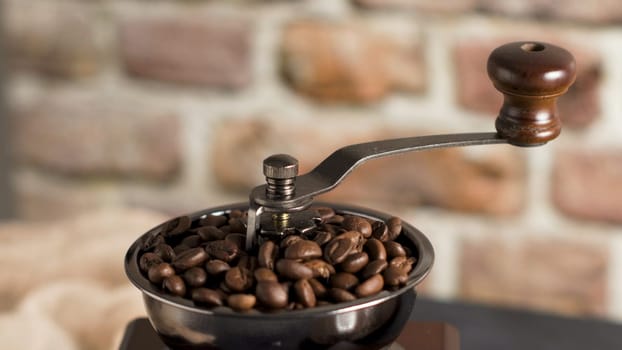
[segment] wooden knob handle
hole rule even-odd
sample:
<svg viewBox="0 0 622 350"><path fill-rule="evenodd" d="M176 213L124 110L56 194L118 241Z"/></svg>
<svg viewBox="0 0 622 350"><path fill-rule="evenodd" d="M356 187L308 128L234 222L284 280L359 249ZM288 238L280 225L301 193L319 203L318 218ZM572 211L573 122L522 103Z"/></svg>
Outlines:
<svg viewBox="0 0 622 350"><path fill-rule="evenodd" d="M534 146L543 144L557 137L561 130L561 124L557 111L556 100L560 95L564 94L575 79L575 61L572 55L564 49L550 44L538 42L513 42L496 48L489 56L487 67L489 76L497 90L504 94L504 102L495 123L498 134L512 144L520 146Z"/></svg>

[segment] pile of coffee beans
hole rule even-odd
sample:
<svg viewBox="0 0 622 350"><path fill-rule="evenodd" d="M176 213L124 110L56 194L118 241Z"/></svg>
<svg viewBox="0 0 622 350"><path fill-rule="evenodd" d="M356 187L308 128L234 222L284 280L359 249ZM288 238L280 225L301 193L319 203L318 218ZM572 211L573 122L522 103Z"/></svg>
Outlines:
<svg viewBox="0 0 622 350"><path fill-rule="evenodd" d="M178 217L166 223L144 243L138 266L144 276L167 293L191 299L196 305L206 307L227 306L237 311L254 310L265 311L303 309L353 300L374 295L383 290L392 290L404 285L416 260L411 247L401 244L402 222L395 216L384 222L353 215L342 215L327 207L315 208L318 219L314 228L299 235L290 235L278 240L266 240L253 252L245 252L246 213L235 209L223 215L207 215L193 222L188 216Z"/></svg>

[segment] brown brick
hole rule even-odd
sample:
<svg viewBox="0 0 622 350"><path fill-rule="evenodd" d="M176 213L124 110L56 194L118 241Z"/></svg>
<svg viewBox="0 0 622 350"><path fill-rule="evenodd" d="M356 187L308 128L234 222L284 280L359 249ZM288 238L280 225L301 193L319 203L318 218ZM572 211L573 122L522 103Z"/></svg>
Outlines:
<svg viewBox="0 0 622 350"><path fill-rule="evenodd" d="M152 79L201 85L218 88L241 88L248 84L251 78L251 47L250 36L252 28L248 22L239 18L229 18L210 16L203 17L193 16L192 17L134 18L127 20L121 25L121 46L123 61L128 72L136 76Z"/></svg>
<svg viewBox="0 0 622 350"><path fill-rule="evenodd" d="M8 0L4 2L3 17L6 21L6 51L9 64L13 68L34 70L48 75L68 78L94 75L102 66L102 48L97 39L96 26L96 14L91 8L70 2L34 1Z"/></svg>
<svg viewBox="0 0 622 350"><path fill-rule="evenodd" d="M40 99L32 106L16 112L12 119L13 134L12 139L16 162L49 169L55 172L79 176L106 176L143 177L159 180L170 179L177 171L181 162L180 129L178 118L171 113L146 106L144 102L116 96L99 96L76 93L57 92Z"/></svg>
<svg viewBox="0 0 622 350"><path fill-rule="evenodd" d="M477 0L452 0L446 1L424 0L353 0L353 2L365 8L378 9L417 10L422 11L438 13L462 13L466 11L473 10L477 4Z"/></svg>
<svg viewBox="0 0 622 350"><path fill-rule="evenodd" d="M592 242L578 242L560 238L532 238L521 240L514 239L505 241L499 238L466 241L463 245L460 266L460 291L461 297L482 302L510 305L517 307L525 307L576 315L604 315L607 284L608 251L604 245Z"/></svg>
<svg viewBox="0 0 622 350"><path fill-rule="evenodd" d="M555 160L552 184L553 188L553 199L557 207L566 214L579 218L612 222L622 223L622 149L592 149L590 150L567 150L559 153Z"/></svg>
<svg viewBox="0 0 622 350"><path fill-rule="evenodd" d="M286 28L282 44L283 72L289 83L297 91L323 102L371 102L379 100L392 90L420 91L424 85L424 70L420 51L415 44L404 44L388 36L373 32L360 25L352 23L339 23L306 20L292 23Z"/></svg>
<svg viewBox="0 0 622 350"><path fill-rule="evenodd" d="M454 56L456 67L456 83L459 103L466 108L496 116L502 104L502 94L495 89L487 76L486 63L489 55L494 48L507 42L515 41L520 39L505 37L507 38L471 39L466 39L462 41L455 47ZM598 85L601 79L601 62L599 57L576 45L562 43L552 40L550 41L571 51L577 62L577 79L565 95L559 98L559 114L565 126L572 128L582 128L590 124L599 117L600 111Z"/></svg>
<svg viewBox="0 0 622 350"><path fill-rule="evenodd" d="M515 213L522 208L525 182L523 158L509 148L492 148L480 156L467 155L460 150L454 149L415 153L374 160L358 168L335 190L320 199L378 206L379 202L396 206L408 204L429 204L455 210L501 214ZM357 127L357 121L347 120L321 125L314 123L301 124L282 122L276 123L258 120L229 121L217 129L212 156L213 172L223 186L230 189L237 189L247 193L253 187L264 182L260 164L264 158L275 153L289 153L300 160L301 174L309 171L333 151L348 144L393 137L417 135L415 131L368 127Z"/></svg>
<svg viewBox="0 0 622 350"><path fill-rule="evenodd" d="M561 3L547 0L531 0L515 2L492 0L479 0L481 9L489 12L501 14L513 17L527 17L541 19L547 19L575 21L599 24L618 23L622 21L622 9L618 0L569 1Z"/></svg>

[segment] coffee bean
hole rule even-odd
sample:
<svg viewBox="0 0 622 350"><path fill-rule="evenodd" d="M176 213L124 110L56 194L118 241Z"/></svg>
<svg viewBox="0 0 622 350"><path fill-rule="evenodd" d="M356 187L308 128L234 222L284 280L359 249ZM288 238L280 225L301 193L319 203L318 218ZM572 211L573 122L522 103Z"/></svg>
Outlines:
<svg viewBox="0 0 622 350"><path fill-rule="evenodd" d="M314 292L308 280L298 280L294 285L294 290L296 294L298 300L303 306L308 308L311 307L315 307L317 300Z"/></svg>
<svg viewBox="0 0 622 350"><path fill-rule="evenodd" d="M252 275L248 269L237 267L233 267L226 272L224 281L227 287L232 291L237 292L241 292L246 290L251 287L253 283L253 279Z"/></svg>
<svg viewBox="0 0 622 350"><path fill-rule="evenodd" d="M255 279L257 282L268 281L278 282L278 278L276 274L271 270L265 267L260 267L262 268L259 268L254 271L254 275Z"/></svg>
<svg viewBox="0 0 622 350"><path fill-rule="evenodd" d="M313 271L310 267L306 266L302 263L295 260L287 259L279 259L276 264L276 269L280 276L290 279L294 280L303 279L308 279L313 277Z"/></svg>
<svg viewBox="0 0 622 350"><path fill-rule="evenodd" d="M328 290L326 288L321 282L314 278L307 280L313 291L317 299L318 298L324 298L327 294Z"/></svg>
<svg viewBox="0 0 622 350"><path fill-rule="evenodd" d="M304 260L309 259L318 258L322 256L322 250L316 242L307 240L299 240L286 248L284 255L285 259L302 259Z"/></svg>
<svg viewBox="0 0 622 350"><path fill-rule="evenodd" d="M278 248L276 244L272 241L267 240L259 247L258 256L258 266L263 267L273 270L275 261L278 255Z"/></svg>
<svg viewBox="0 0 622 350"><path fill-rule="evenodd" d="M356 300L356 296L349 292L343 289L337 288L333 288L329 290L329 296L336 302L347 302Z"/></svg>
<svg viewBox="0 0 622 350"><path fill-rule="evenodd" d="M242 234L246 232L246 223L240 218L233 218L228 221L228 223L230 227L230 232L233 233L238 233Z"/></svg>
<svg viewBox="0 0 622 350"><path fill-rule="evenodd" d="M198 287L202 286L206 283L207 279L207 273L203 268L199 267L192 267L184 272L183 277L189 287Z"/></svg>
<svg viewBox="0 0 622 350"><path fill-rule="evenodd" d="M159 284L166 278L175 275L175 270L170 264L166 263L161 263L151 267L148 271L148 278L151 282L155 284Z"/></svg>
<svg viewBox="0 0 622 350"><path fill-rule="evenodd" d="M216 240L208 243L205 249L209 256L215 259L223 260L228 263L234 260L239 254L239 250L236 244L230 241L224 240Z"/></svg>
<svg viewBox="0 0 622 350"><path fill-rule="evenodd" d="M400 257L396 257L389 262L389 266L394 266L399 268L407 273L409 273L412 269L413 264L416 262L416 259L413 257L398 256Z"/></svg>
<svg viewBox="0 0 622 350"><path fill-rule="evenodd" d="M384 245L389 259L396 257L404 257L406 256L406 252L401 244L397 242L393 241L386 241L388 242L384 242Z"/></svg>
<svg viewBox="0 0 622 350"><path fill-rule="evenodd" d="M362 234L366 238L370 237L372 233L372 228L370 223L365 219L359 216L349 215L345 216L342 225L346 230L352 231L356 231Z"/></svg>
<svg viewBox="0 0 622 350"><path fill-rule="evenodd" d="M186 237L182 240L180 244L187 246L190 248L194 248L199 246L202 242L203 241L201 237L197 234L193 234L195 235L190 235Z"/></svg>
<svg viewBox="0 0 622 350"><path fill-rule="evenodd" d="M365 247L369 255L370 260L387 260L387 255L386 250L383 242L375 238L372 238L367 240Z"/></svg>
<svg viewBox="0 0 622 350"><path fill-rule="evenodd" d="M248 310L252 309L255 305L256 299L255 295L249 294L234 294L227 297L227 304L232 308L239 311Z"/></svg>
<svg viewBox="0 0 622 350"><path fill-rule="evenodd" d="M208 305L209 306L222 306L225 294L219 291L207 288L197 288L192 291L191 295L192 299L195 303Z"/></svg>
<svg viewBox="0 0 622 350"><path fill-rule="evenodd" d="M340 215L335 215L325 221L325 223L330 224L342 224L344 220L344 216Z"/></svg>
<svg viewBox="0 0 622 350"><path fill-rule="evenodd" d="M162 260L168 262L172 262L172 261L175 257L175 253L173 249L170 245L163 243L161 243L156 246L154 250L154 253L161 257Z"/></svg>
<svg viewBox="0 0 622 350"><path fill-rule="evenodd" d="M241 210L237 209L234 209L229 212L229 218L241 218L245 217L245 212Z"/></svg>
<svg viewBox="0 0 622 350"><path fill-rule="evenodd" d="M328 207L318 207L313 209L315 210L315 211L322 221L323 222L331 218L335 215L335 212L332 208Z"/></svg>
<svg viewBox="0 0 622 350"><path fill-rule="evenodd" d="M387 222L389 238L390 240L394 240L397 239L400 234L402 230L402 222L400 218L396 217L391 217Z"/></svg>
<svg viewBox="0 0 622 350"><path fill-rule="evenodd" d="M257 267L257 258L254 256L250 256L245 253L247 252L242 252L244 253L240 255L237 265L239 267L245 268L251 272L252 273Z"/></svg>
<svg viewBox="0 0 622 350"><path fill-rule="evenodd" d="M359 282L358 278L353 274L345 272L340 272L330 277L330 283L331 287L340 289L349 290L357 285Z"/></svg>
<svg viewBox="0 0 622 350"><path fill-rule="evenodd" d="M376 274L382 273L388 266L387 260L383 260L379 259L378 260L374 260L368 263L368 265L362 270L361 275L362 278L367 279Z"/></svg>
<svg viewBox="0 0 622 350"><path fill-rule="evenodd" d="M376 274L362 282L356 287L355 292L356 296L361 297L365 297L373 295L381 291L384 285L384 280L381 274Z"/></svg>
<svg viewBox="0 0 622 350"><path fill-rule="evenodd" d="M198 247L189 249L177 255L172 264L175 269L183 271L188 269L199 265L204 263L208 259L208 255L202 247Z"/></svg>
<svg viewBox="0 0 622 350"><path fill-rule="evenodd" d="M220 229L214 226L204 226L206 227L202 227L197 230L197 234L205 241L210 241L221 240L225 238L226 234L225 232L224 232Z"/></svg>
<svg viewBox="0 0 622 350"><path fill-rule="evenodd" d="M334 236L334 234L326 231L320 231L315 234L313 241L317 243L319 246L323 246L331 240Z"/></svg>
<svg viewBox="0 0 622 350"><path fill-rule="evenodd" d="M165 237L174 237L179 235L183 233L191 227L191 220L189 216L182 216L175 218L166 223L164 229L164 233Z"/></svg>
<svg viewBox="0 0 622 350"><path fill-rule="evenodd" d="M345 260L350 253L355 247L355 245L352 240L346 237L337 236L326 245L324 249L324 260L331 264L335 265L340 263Z"/></svg>
<svg viewBox="0 0 622 350"><path fill-rule="evenodd" d="M159 233L158 234L149 236L144 242L142 245L143 249L143 251L149 251L156 247L157 245L165 243L165 239L163 235Z"/></svg>
<svg viewBox="0 0 622 350"><path fill-rule="evenodd" d="M230 265L225 262L221 260L210 260L205 264L205 268L208 274L213 275L211 276L216 276L221 274L224 273L230 269Z"/></svg>
<svg viewBox="0 0 622 350"><path fill-rule="evenodd" d="M256 296L260 303L268 308L277 309L285 308L288 304L288 293L279 282L263 281L256 284Z"/></svg>
<svg viewBox="0 0 622 350"><path fill-rule="evenodd" d="M350 239L353 243L354 245L353 249L351 253L364 251L363 250L364 245L366 241L366 240L360 232L356 231L348 231L338 235L337 237L346 238Z"/></svg>
<svg viewBox="0 0 622 350"><path fill-rule="evenodd" d="M186 293L186 287L184 282L182 278L178 275L174 275L168 277L164 279L163 284L163 288L168 291L172 294L178 296L184 296Z"/></svg>
<svg viewBox="0 0 622 350"><path fill-rule="evenodd" d="M217 227L225 225L228 221L227 217L223 215L208 215L204 218L200 219L199 224L201 226L213 226Z"/></svg>
<svg viewBox="0 0 622 350"><path fill-rule="evenodd" d="M348 256L340 265L341 270L345 272L352 273L356 273L365 267L369 261L368 253L363 252L359 252L361 253L356 253Z"/></svg>
<svg viewBox="0 0 622 350"><path fill-rule="evenodd" d="M303 238L297 235L291 235L287 236L281 241L280 246L281 249L285 249L289 247L291 245L301 240L303 240Z"/></svg>
<svg viewBox="0 0 622 350"><path fill-rule="evenodd" d="M383 242L389 240L389 233L387 225L383 222L381 221L377 221L372 224L372 234L373 238L375 238Z"/></svg>
<svg viewBox="0 0 622 350"><path fill-rule="evenodd" d="M396 266L390 266L384 271L383 275L385 284L389 286L398 286L406 283L408 279L408 273L404 270Z"/></svg>
<svg viewBox="0 0 622 350"><path fill-rule="evenodd" d="M159 264L163 262L163 260L158 254L151 252L147 252L142 255L139 260L139 267L141 271L146 272L153 266L159 265Z"/></svg>
<svg viewBox="0 0 622 350"><path fill-rule="evenodd" d="M302 263L313 271L313 277L316 278L322 277L323 278L327 278L331 275L336 273L334 266L331 265L325 261L321 259L314 259Z"/></svg>
<svg viewBox="0 0 622 350"><path fill-rule="evenodd" d="M237 246L239 250L244 250L246 242L246 236L245 234L237 233L231 233L227 235L226 234L225 240L228 241L233 242Z"/></svg>

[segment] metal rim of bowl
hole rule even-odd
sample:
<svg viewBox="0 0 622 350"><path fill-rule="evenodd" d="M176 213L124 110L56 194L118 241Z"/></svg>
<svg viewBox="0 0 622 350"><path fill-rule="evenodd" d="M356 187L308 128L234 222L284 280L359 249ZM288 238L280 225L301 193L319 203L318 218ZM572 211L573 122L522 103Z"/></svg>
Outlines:
<svg viewBox="0 0 622 350"><path fill-rule="evenodd" d="M189 299L174 296L164 293L143 276L138 267L138 256L142 249L142 243L148 238L157 232L164 223L159 224L142 235L131 245L126 254L124 260L125 272L131 283L149 297L170 305L196 313L221 317L246 318L261 318L282 319L331 315L335 315L368 307L382 303L403 293L413 288L423 280L429 273L434 260L434 251L431 243L427 237L413 226L406 222L402 222L403 232L416 247L418 252L418 259L409 275L407 283L402 287L394 291L388 291L384 290L377 294L369 297L361 298L352 301L317 307L311 309L247 313L237 312L228 308L216 307L210 309L197 306ZM391 215L367 208L333 203L317 202L313 206L328 206L340 213L357 215L373 219L381 219L386 221ZM209 214L223 214L235 209L244 210L248 209L248 203L236 203L232 204L205 209L189 214L193 221Z"/></svg>

